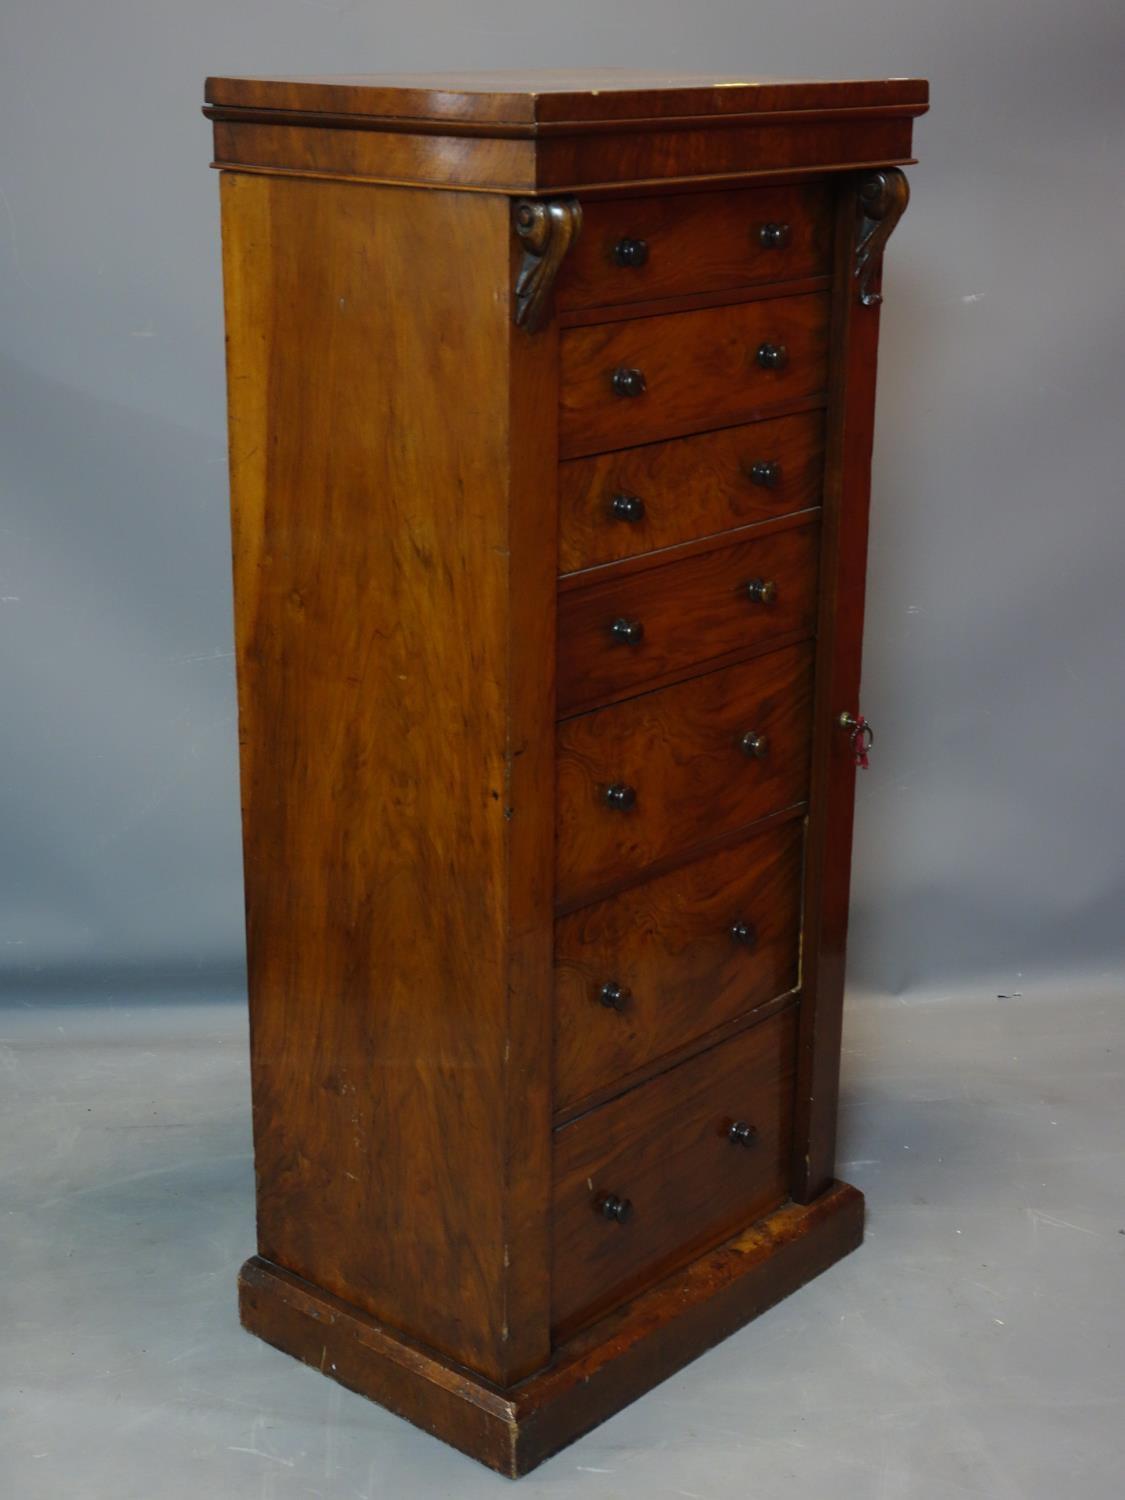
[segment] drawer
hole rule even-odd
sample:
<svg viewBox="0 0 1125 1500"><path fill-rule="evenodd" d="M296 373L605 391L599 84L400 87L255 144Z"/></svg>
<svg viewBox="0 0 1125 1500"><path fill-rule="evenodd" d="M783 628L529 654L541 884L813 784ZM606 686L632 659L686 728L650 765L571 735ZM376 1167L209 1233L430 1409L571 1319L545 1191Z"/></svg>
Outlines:
<svg viewBox="0 0 1125 1500"><path fill-rule="evenodd" d="M555 1100L564 1109L797 986L804 820L797 818L727 849L559 919L555 927Z"/></svg>
<svg viewBox="0 0 1125 1500"><path fill-rule="evenodd" d="M777 298L563 330L560 340L560 457L569 458L743 422L775 403L822 394L825 390L829 301L827 293ZM776 356L777 366L759 362Z"/></svg>
<svg viewBox="0 0 1125 1500"><path fill-rule="evenodd" d="M554 1150L552 1323L557 1334L565 1334L769 1211L787 1197L793 1113L796 1006L780 1013L557 1130ZM607 1216L614 1200L629 1205L623 1220ZM743 1140L731 1139L734 1125L750 1127Z"/></svg>
<svg viewBox="0 0 1125 1500"><path fill-rule="evenodd" d="M644 687L648 682L798 633L811 634L815 626L818 525L805 524L726 547L561 590L558 601L557 712L561 716Z"/></svg>
<svg viewBox="0 0 1125 1500"><path fill-rule="evenodd" d="M832 250L832 209L824 186L814 185L584 202L582 231L563 265L555 295L561 309L578 309L661 297L736 289L756 283L829 274Z"/></svg>
<svg viewBox="0 0 1125 1500"><path fill-rule="evenodd" d="M688 853L711 838L743 828L774 812L801 803L807 796L810 750L813 643L808 642L568 720L558 726L556 773L557 814L556 891L560 909L572 908L638 879L650 865Z"/></svg>
<svg viewBox="0 0 1125 1500"><path fill-rule="evenodd" d="M565 574L820 505L824 462L824 414L819 410L565 462L559 467L559 569Z"/></svg>

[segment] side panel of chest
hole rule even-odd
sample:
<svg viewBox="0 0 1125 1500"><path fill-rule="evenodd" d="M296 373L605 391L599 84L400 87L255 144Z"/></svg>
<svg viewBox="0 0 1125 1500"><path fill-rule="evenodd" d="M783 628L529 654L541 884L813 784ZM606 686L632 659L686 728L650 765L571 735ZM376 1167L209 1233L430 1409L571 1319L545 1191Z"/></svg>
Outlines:
<svg viewBox="0 0 1125 1500"><path fill-rule="evenodd" d="M553 554L511 501L513 488L552 491L553 431L521 403L539 406L538 381L553 391L553 341L514 344L508 311L510 222L505 198L228 175L223 181L236 613L260 1254L390 1325L500 1379L546 1357L545 1327L533 1306L546 1298L545 1198L548 1188L551 819L550 754L552 615L525 602L550 584Z"/></svg>

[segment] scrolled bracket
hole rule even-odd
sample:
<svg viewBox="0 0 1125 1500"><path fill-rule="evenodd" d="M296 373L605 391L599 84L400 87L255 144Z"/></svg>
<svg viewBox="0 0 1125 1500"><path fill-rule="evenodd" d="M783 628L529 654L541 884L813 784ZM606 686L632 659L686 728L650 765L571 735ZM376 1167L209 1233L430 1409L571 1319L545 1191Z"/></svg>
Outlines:
<svg viewBox="0 0 1125 1500"><path fill-rule="evenodd" d="M910 195L908 182L903 172L895 167L868 172L861 180L858 188L859 218L854 274L858 283L859 301L865 306L877 306L883 298L878 288L884 252L887 242L906 209Z"/></svg>
<svg viewBox="0 0 1125 1500"><path fill-rule="evenodd" d="M576 199L542 200L522 199L515 204L514 229L523 246L523 257L516 277L514 322L532 333L540 329L548 319L552 292L557 273L569 248L581 231L582 208Z"/></svg>

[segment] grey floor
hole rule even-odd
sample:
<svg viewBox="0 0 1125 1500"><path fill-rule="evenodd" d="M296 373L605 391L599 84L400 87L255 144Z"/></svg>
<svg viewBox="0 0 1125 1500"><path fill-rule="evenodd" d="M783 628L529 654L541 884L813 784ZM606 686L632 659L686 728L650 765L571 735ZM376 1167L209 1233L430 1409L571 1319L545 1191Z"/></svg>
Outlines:
<svg viewBox="0 0 1125 1500"><path fill-rule="evenodd" d="M244 1014L237 1004L12 1007L0 1013L0 1185L0 1495L10 1500L286 1500L291 1497L560 1496L847 1500L1122 1496L1125 1474L1125 1004L1110 983L1003 1000L990 992L913 1001L853 996L847 1018L841 1172L869 1195L869 1239L857 1254L511 1489L508 1483L239 1331L234 1306L234 1273L253 1243Z"/></svg>

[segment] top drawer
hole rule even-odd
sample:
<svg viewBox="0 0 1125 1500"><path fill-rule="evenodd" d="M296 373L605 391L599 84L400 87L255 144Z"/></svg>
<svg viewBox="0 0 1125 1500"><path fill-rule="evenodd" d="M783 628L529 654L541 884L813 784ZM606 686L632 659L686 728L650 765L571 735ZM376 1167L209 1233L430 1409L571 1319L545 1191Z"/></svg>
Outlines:
<svg viewBox="0 0 1125 1500"><path fill-rule="evenodd" d="M561 270L556 295L560 309L581 309L684 294L731 290L756 283L816 276L829 273L831 254L831 208L827 191L822 185L761 188L737 191L584 202L582 230Z"/></svg>

